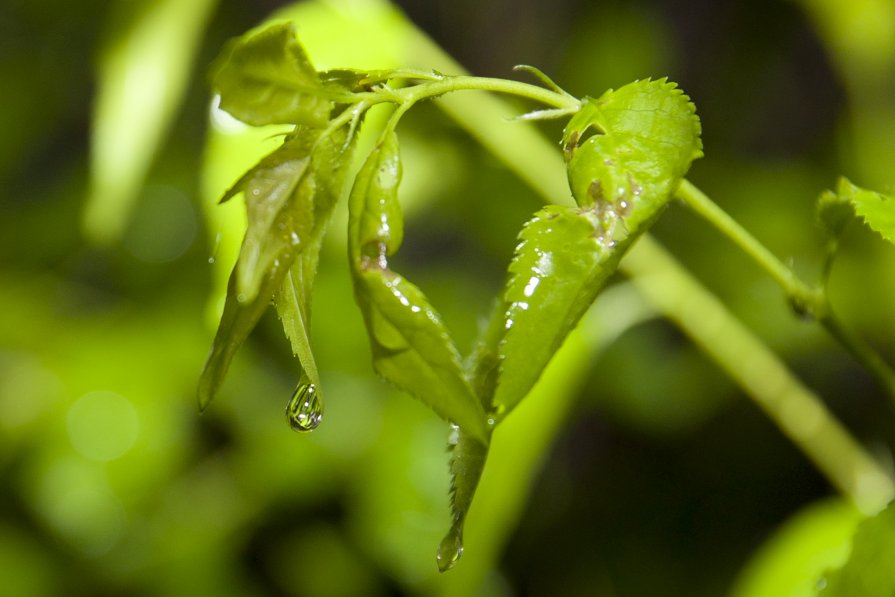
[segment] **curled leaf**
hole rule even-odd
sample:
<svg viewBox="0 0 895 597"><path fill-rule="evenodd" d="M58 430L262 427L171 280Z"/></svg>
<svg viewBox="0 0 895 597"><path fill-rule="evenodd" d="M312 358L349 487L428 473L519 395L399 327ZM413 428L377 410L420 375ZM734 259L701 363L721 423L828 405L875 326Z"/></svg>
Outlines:
<svg viewBox="0 0 895 597"><path fill-rule="evenodd" d="M371 343L374 368L381 376L412 395L434 410L441 417L456 424L481 441L487 442L484 412L462 372L459 354L439 316L420 289L389 268L387 257L399 249L403 227L397 195L401 174L397 137L391 132L371 153L357 176L349 199L349 247L356 300L362 311Z"/></svg>

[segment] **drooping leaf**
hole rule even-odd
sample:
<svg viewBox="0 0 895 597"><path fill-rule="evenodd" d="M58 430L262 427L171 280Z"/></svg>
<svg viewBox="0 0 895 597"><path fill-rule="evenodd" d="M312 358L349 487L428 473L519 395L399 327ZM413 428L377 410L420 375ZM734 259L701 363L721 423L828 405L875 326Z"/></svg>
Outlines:
<svg viewBox="0 0 895 597"><path fill-rule="evenodd" d="M895 501L883 511L859 525L853 540L851 554L843 567L828 574L825 580L826 587L818 593L823 597L889 597L895 594L895 518Z"/></svg>
<svg viewBox="0 0 895 597"><path fill-rule="evenodd" d="M580 208L548 207L540 211L524 228L510 268L508 282L500 304L476 353L473 378L475 386L495 393L481 396L503 417L528 393L557 349L605 285L628 248L654 222L669 201L692 160L701 155L700 126L691 102L677 87L663 80L636 82L584 103L566 128L563 141L571 190Z"/></svg>
<svg viewBox="0 0 895 597"><path fill-rule="evenodd" d="M237 287L243 301L252 300L257 294L262 280L276 262L288 268L296 254L301 250L301 244L311 233L314 223L314 198L318 179L311 174L311 153L319 135L319 130L301 128L294 134L289 136L283 144L240 179L224 196L222 202L241 192L245 195L248 223L237 265Z"/></svg>
<svg viewBox="0 0 895 597"><path fill-rule="evenodd" d="M859 187L844 177L840 177L835 190L822 193L818 201L818 214L824 227L834 239L841 235L852 214L860 216L869 227L891 243L895 243L895 198Z"/></svg>
<svg viewBox="0 0 895 597"><path fill-rule="evenodd" d="M313 66L296 38L294 25L290 22L270 26L260 31L252 32L231 42L216 63L213 78L213 87L221 96L220 107L238 119L255 126L270 124L298 124L322 127L328 122L332 106Z"/></svg>
<svg viewBox="0 0 895 597"><path fill-rule="evenodd" d="M213 400L235 354L275 296L280 317L305 374L319 383L307 333L310 315L310 299L322 237L344 183L346 169L350 163L352 143L346 143L345 131L338 131L321 138L321 131L300 127L278 150L266 157L225 194L224 201L241 191L246 194L249 222L241 253L230 279L222 319L200 379L199 402L202 410Z"/></svg>
<svg viewBox="0 0 895 597"><path fill-rule="evenodd" d="M466 433L458 426L452 429L448 446L451 453L450 470L452 476L451 491L452 525L439 546L436 558L440 572L445 572L454 566L463 552L463 532L464 524L482 473L488 453L488 444Z"/></svg>
<svg viewBox="0 0 895 597"><path fill-rule="evenodd" d="M356 139L346 140L346 132L341 130L319 141L312 154L310 167L316 182L313 204L313 223L306 242L302 243L301 251L290 267L275 298L276 307L285 333L302 368L302 375L315 385L318 398L322 404L322 393L319 376L311 347L309 333L311 310L311 294L316 276L320 250L324 234L332 215L333 210L342 192Z"/></svg>
<svg viewBox="0 0 895 597"><path fill-rule="evenodd" d="M219 326L212 344L212 348L201 373L198 388L198 400L200 410L204 411L216 396L237 351L246 339L269 305L273 294L281 285L286 272L285 268L277 268L264 279L257 295L254 299L244 302L239 300L236 281L236 269L231 273L223 312Z"/></svg>
<svg viewBox="0 0 895 597"><path fill-rule="evenodd" d="M423 402L443 418L456 424L480 441L487 442L484 411L462 373L459 354L439 316L419 288L389 269L387 257L399 248L402 235L402 220L397 194L401 176L397 137L392 132L372 151L356 178L349 200L349 247L356 300L362 311L370 339L375 370L383 377Z"/></svg>

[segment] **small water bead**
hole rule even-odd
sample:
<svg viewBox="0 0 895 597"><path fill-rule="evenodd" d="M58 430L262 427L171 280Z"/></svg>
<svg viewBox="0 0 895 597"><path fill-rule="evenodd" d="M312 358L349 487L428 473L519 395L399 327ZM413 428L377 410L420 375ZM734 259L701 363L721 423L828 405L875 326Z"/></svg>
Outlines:
<svg viewBox="0 0 895 597"><path fill-rule="evenodd" d="M323 417L323 407L314 383L300 383L293 394L287 405L285 413L292 430L299 432L307 432L312 431L318 427Z"/></svg>
<svg viewBox="0 0 895 597"><path fill-rule="evenodd" d="M441 542L437 551L436 558L438 567L440 572L445 572L453 567L457 562L463 553L462 534L462 528L455 524Z"/></svg>

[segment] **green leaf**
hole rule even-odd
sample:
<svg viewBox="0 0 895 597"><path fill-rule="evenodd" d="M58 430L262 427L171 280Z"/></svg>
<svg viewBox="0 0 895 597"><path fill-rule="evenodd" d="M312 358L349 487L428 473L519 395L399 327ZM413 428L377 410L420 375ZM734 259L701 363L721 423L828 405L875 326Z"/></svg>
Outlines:
<svg viewBox="0 0 895 597"><path fill-rule="evenodd" d="M451 491L452 525L439 546L436 557L439 570L445 572L454 566L463 552L463 527L486 461L489 445L466 433L460 427L454 427L449 440L449 449L451 453L450 470L452 476Z"/></svg>
<svg viewBox="0 0 895 597"><path fill-rule="evenodd" d="M816 205L818 221L831 240L836 241L840 239L848 225L855 217L854 209L846 198L842 197L833 191L827 190L820 194Z"/></svg>
<svg viewBox="0 0 895 597"><path fill-rule="evenodd" d="M846 560L857 525L864 518L856 507L843 498L832 498L806 506L781 524L766 541L754 551L733 582L728 597L809 597L817 594L817 579L830 567L842 565Z"/></svg>
<svg viewBox="0 0 895 597"><path fill-rule="evenodd" d="M316 276L320 250L325 232L336 204L342 193L356 138L346 141L346 133L342 129L320 141L313 152L311 166L314 177L317 181L313 204L313 224L306 242L302 243L300 253L293 263L275 297L275 304L285 333L302 368L302 376L315 385L322 402L322 393L319 376L311 347L309 333L311 310L311 294Z"/></svg>
<svg viewBox="0 0 895 597"><path fill-rule="evenodd" d="M832 237L837 238L841 235L848 221L851 212L861 217L869 227L891 243L895 243L895 201L892 197L856 186L844 177L840 177L837 183L836 191L827 191L821 194L818 203L818 214L824 227Z"/></svg>
<svg viewBox="0 0 895 597"><path fill-rule="evenodd" d="M612 247L603 240L599 218L594 210L547 205L525 225L520 235L521 240L509 269L510 278L503 296L505 309L500 320L504 331L498 352L500 364L499 378L492 403L504 417L530 390L553 355L603 287L608 277L615 271L621 251L618 246Z"/></svg>
<svg viewBox="0 0 895 597"><path fill-rule="evenodd" d="M604 202L633 211L627 219L628 227L645 219L646 211L634 209L649 204L664 204L688 169L691 161L702 156L701 127L693 105L687 96L673 84L664 79L656 81L637 81L615 91L609 90L596 100L587 98L578 114L571 119L564 133L563 144L567 160L570 185L574 197L580 206Z"/></svg>
<svg viewBox="0 0 895 597"><path fill-rule="evenodd" d="M245 196L248 223L237 265L237 289L243 301L251 301L257 296L261 281L276 264L288 268L313 228L314 212L313 199L317 184L316 177L311 176L311 154L314 144L319 139L319 130L300 128L296 133L288 137L282 146L266 157L235 184L224 196L222 201L226 201L240 192Z"/></svg>
<svg viewBox="0 0 895 597"><path fill-rule="evenodd" d="M177 114L192 76L194 60L216 5L216 0L147 0L139 3L117 3L131 14L128 20L109 19L99 58L91 128L90 193L83 215L84 230L90 240L105 243L117 241L125 230L142 186L156 154Z"/></svg>
<svg viewBox="0 0 895 597"><path fill-rule="evenodd" d="M401 175L397 138L392 131L372 152L356 177L349 201L349 247L356 300L363 314L371 343L374 368L381 376L412 395L434 410L441 417L456 424L473 436L486 443L488 433L483 409L463 375L459 354L440 318L420 289L389 268L387 258L399 248L403 229L397 193Z"/></svg>
<svg viewBox="0 0 895 597"><path fill-rule="evenodd" d="M895 514L895 502L892 502L885 510L860 524L853 539L851 554L843 567L827 575L826 586L819 594L825 597L891 597L895 592Z"/></svg>
<svg viewBox="0 0 895 597"><path fill-rule="evenodd" d="M320 387L308 336L311 291L316 273L320 244L334 207L342 191L354 141L346 142L346 132L340 130L321 137L321 131L300 127L280 148L265 158L225 194L224 201L241 191L245 191L249 218L246 236L239 258L229 281L222 319L200 379L199 390L199 407L204 410L216 395L234 355L276 295L276 304L286 333L306 375Z"/></svg>
<svg viewBox="0 0 895 597"><path fill-rule="evenodd" d="M290 123L321 127L328 122L332 106L313 66L296 38L294 24L282 23L246 35L231 42L218 60L214 69L213 86L221 96L220 107L240 120L255 126L279 123Z"/></svg>
<svg viewBox="0 0 895 597"><path fill-rule="evenodd" d="M508 282L501 301L476 352L472 366L473 383L486 404L492 405L496 416L506 416L530 390L548 362L615 271L621 258L630 246L659 216L694 158L701 156L700 126L691 101L675 86L664 81L638 81L583 104L566 128L563 141L571 190L580 208L550 206L540 211L523 229L509 272Z"/></svg>
<svg viewBox="0 0 895 597"><path fill-rule="evenodd" d="M200 376L198 391L199 407L203 412L216 396L235 354L257 323L270 303L271 297L281 284L286 272L285 268L278 268L264 279L257 296L252 300L243 302L238 299L239 294L236 288L236 268L231 274L228 285L223 314L209 354Z"/></svg>

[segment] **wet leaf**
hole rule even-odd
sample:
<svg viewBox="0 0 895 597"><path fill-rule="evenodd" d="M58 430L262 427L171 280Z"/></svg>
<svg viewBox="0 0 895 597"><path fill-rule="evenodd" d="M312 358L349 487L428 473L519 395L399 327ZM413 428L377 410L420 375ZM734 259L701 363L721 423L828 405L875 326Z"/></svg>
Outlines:
<svg viewBox="0 0 895 597"><path fill-rule="evenodd" d="M607 279L616 269L621 247L609 247L601 238L599 218L593 210L548 205L526 224L520 236L521 240L509 269L510 279L503 295L505 310L500 319L504 331L498 352L500 364L499 377L493 403L505 415L527 394L554 353L602 289Z"/></svg>
<svg viewBox="0 0 895 597"><path fill-rule="evenodd" d="M399 249L402 235L402 220L397 194L401 173L397 139L392 132L373 150L356 178L349 201L349 252L352 264L355 297L364 317L371 343L374 368L381 376L412 395L434 410L441 417L458 425L473 436L485 442L487 434L483 409L463 375L459 354L439 316L419 288L388 268L387 257Z"/></svg>
<svg viewBox="0 0 895 597"><path fill-rule="evenodd" d="M563 142L571 190L580 208L544 207L524 228L509 271L508 284L472 363L473 382L486 404L491 404L498 417L506 416L531 389L550 359L613 274L626 250L660 215L693 159L701 155L700 128L692 103L675 85L662 81L640 81L585 102L565 130Z"/></svg>
<svg viewBox="0 0 895 597"><path fill-rule="evenodd" d="M243 177L225 194L222 201L226 201L240 192L244 193L247 212L247 228L240 252L237 267L237 289L243 301L253 300L265 275L277 264L288 268L298 252L303 239L310 235L314 225L314 197L318 180L311 174L311 152L320 135L320 130L301 128L294 134L289 136L282 146L266 157Z"/></svg>
<svg viewBox="0 0 895 597"><path fill-rule="evenodd" d="M317 371L309 341L310 296L316 274L320 245L334 207L343 189L347 169L350 164L353 142L346 143L345 131L337 131L323 138L319 130L300 127L278 150L266 157L225 195L224 201L242 191L247 195L248 228L240 255L229 282L223 315L207 361L200 378L199 395L200 408L204 409L213 400L235 354L274 297L285 332L302 367L301 377L307 377L316 385L318 399L322 400Z"/></svg>
<svg viewBox="0 0 895 597"><path fill-rule="evenodd" d="M323 396L319 376L310 341L311 296L319 262L319 254L325 232L336 204L343 190L356 139L352 139L346 145L346 133L342 130L320 141L314 149L310 166L316 182L312 206L313 222L305 242L301 243L301 251L290 267L275 298L275 303L284 331L301 366L302 376L315 385L317 399L322 405Z"/></svg>
<svg viewBox="0 0 895 597"><path fill-rule="evenodd" d="M450 470L452 478L450 491L451 495L452 525L439 546L436 557L439 570L445 572L454 566L463 552L463 527L484 467L488 451L488 444L466 433L460 427L454 427L452 431L448 446L451 453Z"/></svg>
<svg viewBox="0 0 895 597"><path fill-rule="evenodd" d="M221 96L220 107L240 120L255 126L270 124L298 124L322 127L328 122L332 106L313 66L296 38L294 24L284 23L253 32L232 41L219 58L214 69L213 86Z"/></svg>
<svg viewBox="0 0 895 597"><path fill-rule="evenodd" d="M209 354L200 376L198 391L199 408L204 411L216 396L234 356L255 326L269 305L271 296L280 285L285 274L285 270L279 269L263 281L258 294L252 301L239 302L236 287L236 270L234 269L229 281L223 314Z"/></svg>

